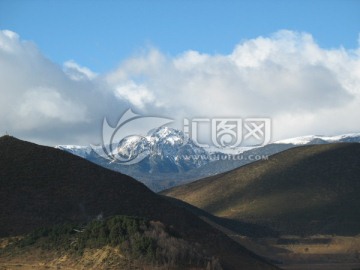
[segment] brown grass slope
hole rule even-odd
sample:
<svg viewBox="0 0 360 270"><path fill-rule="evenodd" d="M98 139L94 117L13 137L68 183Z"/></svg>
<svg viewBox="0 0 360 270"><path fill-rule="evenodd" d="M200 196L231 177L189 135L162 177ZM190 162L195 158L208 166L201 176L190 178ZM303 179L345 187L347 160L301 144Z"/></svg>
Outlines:
<svg viewBox="0 0 360 270"><path fill-rule="evenodd" d="M125 175L108 170L60 150L42 146L22 141L9 136L0 137L0 236L7 236L23 234L40 227L67 222L82 222L91 220L100 215L106 217L114 215L125 215L142 217L152 220L158 220L171 227L187 241L200 243L209 254L218 257L224 269L275 269L258 257L245 249L183 208L175 206L167 200L149 190L142 184Z"/></svg>
<svg viewBox="0 0 360 270"><path fill-rule="evenodd" d="M220 217L267 226L284 234L296 234L300 235L323 234L355 235L360 233L360 144L344 143L340 144L316 145L294 148L272 156L267 160L254 163L223 174L201 180L165 191L162 194L182 200Z"/></svg>

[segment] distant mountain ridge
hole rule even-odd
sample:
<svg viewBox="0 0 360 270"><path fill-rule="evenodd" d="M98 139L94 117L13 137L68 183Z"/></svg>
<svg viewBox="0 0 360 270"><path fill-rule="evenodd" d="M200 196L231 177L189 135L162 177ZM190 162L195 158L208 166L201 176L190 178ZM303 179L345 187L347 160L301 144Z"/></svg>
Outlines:
<svg viewBox="0 0 360 270"><path fill-rule="evenodd" d="M146 160L158 166L151 167L151 171L161 172L160 173L185 171L199 167L206 163L206 160L197 159L190 163L185 163L186 157L189 156L198 156L207 154L206 150L198 146L190 139L186 137L182 131L166 127L161 127L154 130L148 135L143 137L136 136L125 138L117 145L113 145L117 153L125 158L130 158L143 152L147 152L149 156ZM55 147L85 158L91 158L91 156L96 154L90 146L63 145L59 145ZM160 158L161 162L155 162Z"/></svg>
<svg viewBox="0 0 360 270"><path fill-rule="evenodd" d="M332 136L316 135L311 135L296 137L288 139L275 141L274 144L288 144L299 145L316 144L329 143L350 142L360 142L360 133L350 133L346 134Z"/></svg>
<svg viewBox="0 0 360 270"><path fill-rule="evenodd" d="M187 172L195 170L210 162L208 159L197 158L202 156L207 158L208 154L206 150L198 146L190 139L186 138L183 132L178 130L166 127L162 127L155 130L147 136L141 138L137 137L130 137L123 140L120 145L115 145L114 147L120 155L127 157L132 157L146 151L148 155L138 163L129 165L125 165L117 162L113 162L106 158L99 155L89 146L63 145L55 146L60 149L81 157L109 169L120 172L133 177L147 185L151 189L156 191L180 184L187 179Z"/></svg>
<svg viewBox="0 0 360 270"><path fill-rule="evenodd" d="M148 151L150 155L137 164L128 165L124 165L112 162L98 155L90 146L60 145L57 148L71 153L86 159L104 167L129 175L142 182L154 191L159 191L217 174L223 173L280 152L300 145L333 143L340 142L360 142L360 133L356 133L333 136L318 136L312 135L277 141L273 143L260 147L245 147L240 149L232 155L227 150L224 154L218 149L205 149L198 146L191 140L186 138L183 132L178 130L166 127L162 127L155 130L144 139L140 140L131 138L125 141L117 148L120 153L129 156L133 156L142 151Z"/></svg>
<svg viewBox="0 0 360 270"><path fill-rule="evenodd" d="M196 180L230 171L239 168L243 166L260 160L267 159L272 155L273 155L292 148L305 145L312 145L350 142L355 143L360 143L360 133L352 133L346 134L333 136L329 136L313 135L297 137L284 140L279 140L264 146L258 147L254 147L250 149L244 151L243 153L235 155L236 158L232 159L218 160L215 161L200 167L197 171L198 175L204 176L196 179Z"/></svg>

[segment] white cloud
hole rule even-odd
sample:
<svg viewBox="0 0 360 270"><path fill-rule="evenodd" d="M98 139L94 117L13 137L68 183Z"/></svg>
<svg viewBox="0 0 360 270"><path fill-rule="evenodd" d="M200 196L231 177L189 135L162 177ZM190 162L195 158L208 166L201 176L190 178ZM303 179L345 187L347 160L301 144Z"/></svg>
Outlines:
<svg viewBox="0 0 360 270"><path fill-rule="evenodd" d="M136 84L132 81L130 81L123 85L117 85L115 89L115 95L121 99L124 99L128 101L133 105L138 108L142 109L144 108L146 104L154 104L154 97L152 93L146 88L146 86L140 84Z"/></svg>
<svg viewBox="0 0 360 270"><path fill-rule="evenodd" d="M0 49L5 52L10 53L16 52L15 51L18 44L19 38L19 36L15 33L13 32L8 30L4 30L3 32L2 30L2 36L0 40Z"/></svg>
<svg viewBox="0 0 360 270"><path fill-rule="evenodd" d="M290 31L280 31L269 37L261 37L240 42L229 55L212 55L190 50L180 55L172 57L153 49L125 61L115 70L106 74L97 74L73 61L68 61L61 67L46 59L32 43L21 40L17 34L10 31L0 31L0 125L2 129L26 139L52 143L87 143L100 141L101 123L104 116L110 117L114 123L129 105L139 112L176 118L179 123L183 117L252 117L257 116L272 117L274 125L274 139L310 134L333 134L345 132L360 132L360 50L332 49L321 48L310 34Z"/></svg>
<svg viewBox="0 0 360 270"><path fill-rule="evenodd" d="M82 104L78 104L74 103L70 100L65 100L57 90L45 88L37 88L35 89L30 89L25 93L20 101L15 108L18 118L27 119L27 122L22 122L18 129L32 129L42 125L47 121L57 121L61 123L71 123L86 122L86 107Z"/></svg>
<svg viewBox="0 0 360 270"><path fill-rule="evenodd" d="M116 98L112 90L88 69L81 67L74 62L67 62L63 68L45 58L33 43L20 40L18 35L10 31L0 31L0 134L6 131L15 136L36 142L49 144L72 143L84 144L98 142L102 118L107 115L113 115L118 116L127 106L124 102Z"/></svg>
<svg viewBox="0 0 360 270"><path fill-rule="evenodd" d="M76 81L87 80L91 80L95 78L96 78L97 74L93 72L89 69L85 67L83 67L77 64L74 60L69 60L71 61L66 61L63 66L63 69L66 74L72 79Z"/></svg>
<svg viewBox="0 0 360 270"><path fill-rule="evenodd" d="M238 117L261 116L271 117L275 124L273 133L275 138L280 138L315 133L338 133L352 131L360 131L360 124L357 120L360 115L360 50L332 49L324 49L319 46L310 34L282 30L269 37L260 37L242 42L228 55L209 55L194 51L188 51L176 57L169 57L156 50L151 50L146 54L128 60L109 76L114 84L118 80L141 78L140 86L146 88L158 103L162 104L167 114L180 118L201 116L212 117Z"/></svg>

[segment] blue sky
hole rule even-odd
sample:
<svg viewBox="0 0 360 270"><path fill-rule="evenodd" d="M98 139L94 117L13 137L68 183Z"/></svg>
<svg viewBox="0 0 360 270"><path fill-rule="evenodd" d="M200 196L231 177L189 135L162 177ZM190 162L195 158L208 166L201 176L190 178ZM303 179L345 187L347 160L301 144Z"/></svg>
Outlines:
<svg viewBox="0 0 360 270"><path fill-rule="evenodd" d="M7 132L18 137L43 144L80 144L99 143L104 117L113 125L129 107L139 114L174 118L176 128L182 129L182 119L200 117L211 118L232 117L244 119L255 117L272 119L272 140L312 134L333 135L360 131L360 29L360 0L314 0L212 1L199 0L167 1L135 0L129 1L101 0L0 0L0 135Z"/></svg>
<svg viewBox="0 0 360 270"><path fill-rule="evenodd" d="M311 33L319 45L325 48L337 48L341 46L348 48L357 48L360 26L360 1L354 0L298 0L287 1L283 0L243 1L207 1L203 0L193 1L153 1L143 0L125 1L65 0L61 1L45 0L0 0L0 29L9 29L19 34L22 39L34 41L43 53L52 60L60 64L71 59L97 72L104 72L115 68L125 59L148 47L156 47L164 53L174 56L190 49L209 54L229 54L239 42L260 36L267 36L281 29L286 29Z"/></svg>

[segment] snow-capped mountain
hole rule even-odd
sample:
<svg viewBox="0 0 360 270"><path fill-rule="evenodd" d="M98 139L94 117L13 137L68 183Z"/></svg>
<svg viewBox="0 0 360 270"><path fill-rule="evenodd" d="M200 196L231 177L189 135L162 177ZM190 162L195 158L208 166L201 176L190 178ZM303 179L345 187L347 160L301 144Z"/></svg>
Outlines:
<svg viewBox="0 0 360 270"><path fill-rule="evenodd" d="M119 155L130 158L146 152L147 156L138 163L127 165L111 161L98 155L90 146L76 146L72 145L60 146L56 147L86 159L107 168L129 175L142 182L154 191L158 191L199 179L228 171L261 159L265 159L269 156L294 147L313 144L321 144L343 142L360 142L360 133L356 133L333 136L321 136L311 135L282 140L261 147L247 148L243 148L236 153L222 152L217 152L214 149L206 150L196 145L192 140L187 138L182 131L166 127L161 127L151 132L148 136L142 137L135 136L129 137L121 141L119 145L112 146Z"/></svg>
<svg viewBox="0 0 360 270"><path fill-rule="evenodd" d="M89 146L60 145L55 147L57 148L66 151L113 170L129 175L142 182L154 190L160 190L177 184L177 180L185 180L181 176L187 172L201 167L210 162L208 159L199 157L208 155L207 151L197 145L190 139L186 137L182 131L166 127L161 127L154 130L148 135L144 137L136 136L132 136L124 139L117 145L112 146L120 157L131 159L142 153L147 153L144 159L137 163L129 165L125 165L119 162L113 161L98 155L96 150Z"/></svg>
<svg viewBox="0 0 360 270"><path fill-rule="evenodd" d="M326 143L347 142L360 142L360 133L349 133L351 134L346 134L334 136L333 136L311 135L298 137L282 140L280 140L273 143L275 144L287 144L300 145L315 144Z"/></svg>
<svg viewBox="0 0 360 270"><path fill-rule="evenodd" d="M91 153L92 151L91 147L74 145L59 145L54 148L56 148L69 152L73 154L81 157L86 159Z"/></svg>
<svg viewBox="0 0 360 270"><path fill-rule="evenodd" d="M115 148L117 153L123 156L135 156L144 151L149 151L149 155L153 157L160 157L163 159L168 157L178 161L182 159L187 155L203 155L208 153L202 148L193 143L191 139L185 137L184 133L178 130L166 127L161 127L151 132L149 135L144 137L140 136L132 136L124 139L117 145L113 145L112 148ZM87 146L65 145L58 145L56 148L67 151L84 158L87 158L93 154L93 147ZM203 164L198 160L193 166L197 167Z"/></svg>

